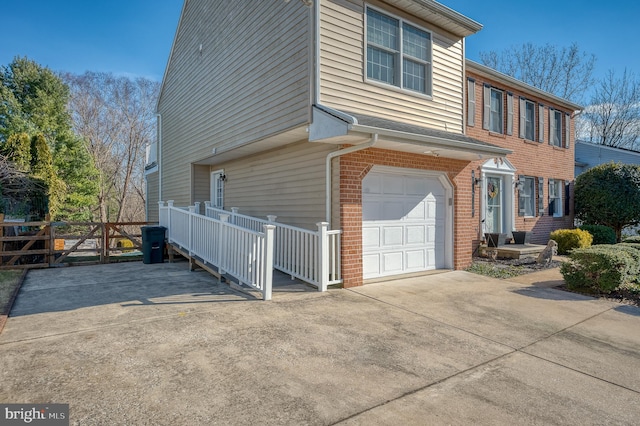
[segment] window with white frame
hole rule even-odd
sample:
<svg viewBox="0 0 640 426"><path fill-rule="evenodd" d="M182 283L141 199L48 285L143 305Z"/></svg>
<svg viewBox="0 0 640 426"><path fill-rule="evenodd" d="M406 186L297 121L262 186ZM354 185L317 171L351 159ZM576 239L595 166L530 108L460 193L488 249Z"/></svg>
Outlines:
<svg viewBox="0 0 640 426"><path fill-rule="evenodd" d="M535 127L536 123L535 118L535 106L534 102L529 101L525 99L525 126L524 133L525 139L533 141L535 140Z"/></svg>
<svg viewBox="0 0 640 426"><path fill-rule="evenodd" d="M563 147L563 132L562 119L563 115L561 111L552 109L550 109L550 144L554 146Z"/></svg>
<svg viewBox="0 0 640 426"><path fill-rule="evenodd" d="M504 126L503 125L503 111L504 105L503 98L503 92L500 90L494 88L490 88L490 117L489 130L496 133L503 133Z"/></svg>
<svg viewBox="0 0 640 426"><path fill-rule="evenodd" d="M549 215L555 217L563 217L563 189L564 185L562 180L549 179Z"/></svg>
<svg viewBox="0 0 640 426"><path fill-rule="evenodd" d="M518 181L519 189L518 197L519 216L528 216L533 217L536 213L535 205L536 201L535 182L536 178L527 176L520 176Z"/></svg>
<svg viewBox="0 0 640 426"><path fill-rule="evenodd" d="M398 18L387 15L367 6L367 29L366 33L367 47L366 75L368 79L381 82L424 94L431 95L431 34Z"/></svg>

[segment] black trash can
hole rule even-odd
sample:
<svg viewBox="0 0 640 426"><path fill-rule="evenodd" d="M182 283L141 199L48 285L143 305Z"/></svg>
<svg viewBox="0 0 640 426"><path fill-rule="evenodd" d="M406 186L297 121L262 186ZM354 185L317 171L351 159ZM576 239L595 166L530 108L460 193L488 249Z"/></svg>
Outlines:
<svg viewBox="0 0 640 426"><path fill-rule="evenodd" d="M162 226L143 226L141 229L142 237L143 259L143 264L164 263L164 245L166 228Z"/></svg>

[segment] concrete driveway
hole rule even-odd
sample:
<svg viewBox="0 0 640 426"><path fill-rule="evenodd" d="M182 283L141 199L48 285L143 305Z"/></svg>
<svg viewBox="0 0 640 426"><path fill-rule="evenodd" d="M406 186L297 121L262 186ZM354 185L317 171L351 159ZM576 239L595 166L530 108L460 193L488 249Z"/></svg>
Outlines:
<svg viewBox="0 0 640 426"><path fill-rule="evenodd" d="M220 284L205 272L188 272L186 263L146 265L135 263L30 271L0 339L0 401L20 403L69 403L71 424L167 424L311 424L418 425L429 424L638 424L640 413L640 309L538 286L487 278L459 271L369 285L352 290L335 289L327 293L305 292L296 287L275 291L273 302L258 301Z"/></svg>

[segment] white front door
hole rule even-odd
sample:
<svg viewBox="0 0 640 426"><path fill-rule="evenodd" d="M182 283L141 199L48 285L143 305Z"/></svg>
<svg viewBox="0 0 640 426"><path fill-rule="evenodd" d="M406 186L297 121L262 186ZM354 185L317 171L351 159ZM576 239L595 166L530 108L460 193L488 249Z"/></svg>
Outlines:
<svg viewBox="0 0 640 426"><path fill-rule="evenodd" d="M400 169L396 172L378 171L374 169L363 180L363 192L362 205L363 279L373 278L450 267L447 251L448 227L450 210L447 205L447 191L438 177L401 172L407 169Z"/></svg>
<svg viewBox="0 0 640 426"><path fill-rule="evenodd" d="M500 176L491 176L487 175L486 200L485 231L491 233L501 233L505 231L504 220L504 187L503 178Z"/></svg>
<svg viewBox="0 0 640 426"><path fill-rule="evenodd" d="M217 171L211 172L210 181L210 194L211 206L216 208L223 209L224 207L224 171L219 170Z"/></svg>

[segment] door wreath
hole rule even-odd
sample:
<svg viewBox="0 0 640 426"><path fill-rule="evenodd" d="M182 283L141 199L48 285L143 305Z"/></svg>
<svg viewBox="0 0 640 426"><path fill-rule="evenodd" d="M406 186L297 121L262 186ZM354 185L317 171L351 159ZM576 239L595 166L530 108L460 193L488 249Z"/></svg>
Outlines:
<svg viewBox="0 0 640 426"><path fill-rule="evenodd" d="M487 188L488 194L491 199L495 198L497 196L499 191L499 187L492 182L489 182Z"/></svg>

